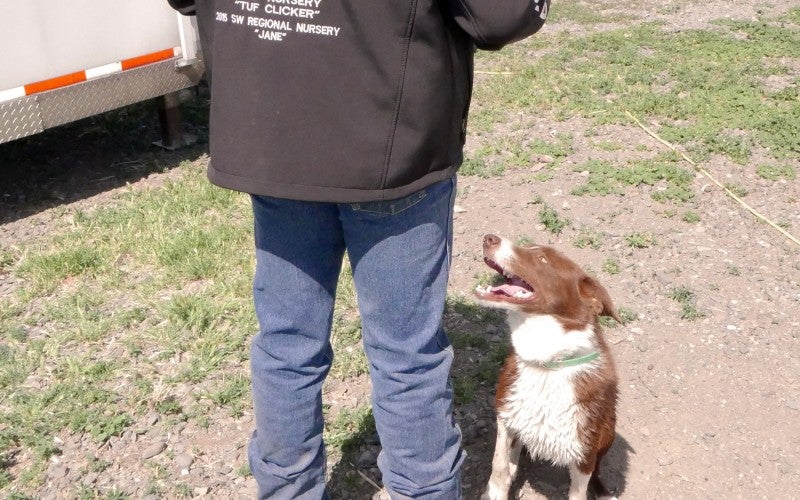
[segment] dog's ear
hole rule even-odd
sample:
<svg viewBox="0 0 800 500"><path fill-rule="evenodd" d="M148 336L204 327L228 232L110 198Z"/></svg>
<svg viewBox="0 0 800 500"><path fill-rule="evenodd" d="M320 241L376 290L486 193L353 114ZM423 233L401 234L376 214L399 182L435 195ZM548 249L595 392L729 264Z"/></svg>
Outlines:
<svg viewBox="0 0 800 500"><path fill-rule="evenodd" d="M589 304L593 311L598 315L609 316L621 324L622 322L610 297L606 289L595 279L589 276L584 276L579 283L579 289L582 299Z"/></svg>

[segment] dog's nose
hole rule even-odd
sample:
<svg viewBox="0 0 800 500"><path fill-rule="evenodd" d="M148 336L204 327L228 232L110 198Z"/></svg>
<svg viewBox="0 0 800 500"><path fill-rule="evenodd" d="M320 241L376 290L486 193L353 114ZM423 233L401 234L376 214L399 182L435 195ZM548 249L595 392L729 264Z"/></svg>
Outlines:
<svg viewBox="0 0 800 500"><path fill-rule="evenodd" d="M486 234L483 240L483 244L484 248L487 248L499 245L501 240L501 238L495 235L491 234Z"/></svg>

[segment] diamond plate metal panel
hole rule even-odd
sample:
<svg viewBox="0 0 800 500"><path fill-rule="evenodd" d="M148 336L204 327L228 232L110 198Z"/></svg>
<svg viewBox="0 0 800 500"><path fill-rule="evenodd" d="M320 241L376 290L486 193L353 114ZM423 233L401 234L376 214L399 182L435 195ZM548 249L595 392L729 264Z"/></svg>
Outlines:
<svg viewBox="0 0 800 500"><path fill-rule="evenodd" d="M9 141L37 133L46 129L186 88L196 84L203 72L202 62L198 61L194 64L176 69L176 60L173 59L133 69L4 103L0 103L0 143Z"/></svg>
<svg viewBox="0 0 800 500"><path fill-rule="evenodd" d="M39 94L39 100L43 126L49 128L172 92L195 85L197 79L193 79L194 71L191 67L186 70L176 71L175 60L168 60L115 74L63 88L59 91L52 91Z"/></svg>
<svg viewBox="0 0 800 500"><path fill-rule="evenodd" d="M24 97L8 102L0 103L0 143L11 141L17 139L38 133L44 130L37 102L34 97Z"/></svg>

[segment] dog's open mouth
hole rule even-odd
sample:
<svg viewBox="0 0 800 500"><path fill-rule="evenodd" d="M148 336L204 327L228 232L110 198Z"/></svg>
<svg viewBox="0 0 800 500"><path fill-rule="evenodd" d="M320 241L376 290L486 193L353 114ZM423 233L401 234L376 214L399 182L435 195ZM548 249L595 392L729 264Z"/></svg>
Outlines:
<svg viewBox="0 0 800 500"><path fill-rule="evenodd" d="M498 286L478 286L475 291L476 295L484 299L506 300L511 299L522 302L535 300L536 295L534 287L519 277L512 274L505 270L493 260L485 257L483 262L503 276L505 283Z"/></svg>

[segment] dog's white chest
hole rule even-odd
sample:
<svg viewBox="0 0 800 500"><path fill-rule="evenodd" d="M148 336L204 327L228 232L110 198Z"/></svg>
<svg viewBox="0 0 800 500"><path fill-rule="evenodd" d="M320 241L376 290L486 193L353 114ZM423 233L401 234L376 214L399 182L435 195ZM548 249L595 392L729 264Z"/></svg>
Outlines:
<svg viewBox="0 0 800 500"><path fill-rule="evenodd" d="M518 378L509 389L506 401L498 416L502 419L508 430L522 442L533 456L550 461L558 465L567 465L581 460L584 454L584 450L578 435L578 429L582 419L572 379L577 371L569 368L555 371L541 370L520 363L518 367Z"/></svg>

